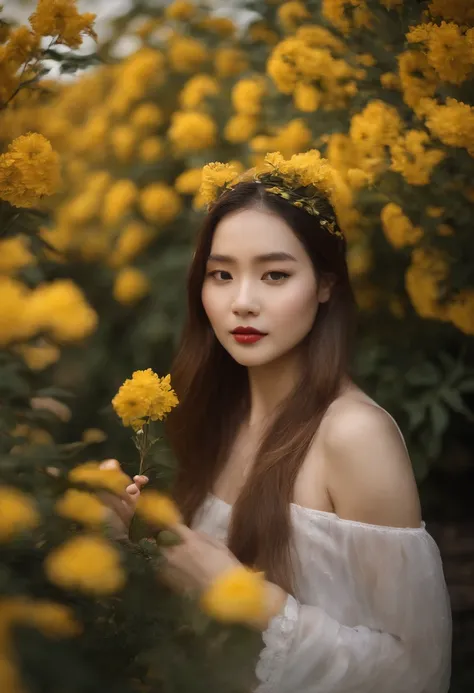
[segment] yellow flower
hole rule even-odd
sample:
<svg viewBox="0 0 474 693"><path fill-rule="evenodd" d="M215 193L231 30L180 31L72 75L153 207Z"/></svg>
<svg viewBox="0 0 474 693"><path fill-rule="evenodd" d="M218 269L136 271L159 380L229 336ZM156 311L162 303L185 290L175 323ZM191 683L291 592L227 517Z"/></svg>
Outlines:
<svg viewBox="0 0 474 693"><path fill-rule="evenodd" d="M255 42L260 42L264 43L268 45L274 45L278 43L279 37L277 33L270 28L268 24L264 21L257 21L250 26L248 31L250 39Z"/></svg>
<svg viewBox="0 0 474 693"><path fill-rule="evenodd" d="M165 150L163 140L159 137L148 137L139 145L139 157L141 161L149 162L153 162L158 160L164 156Z"/></svg>
<svg viewBox="0 0 474 693"><path fill-rule="evenodd" d="M187 81L182 90L179 97L181 107L184 109L196 109L207 96L213 96L219 93L219 85L216 79L206 74L200 74L193 77Z"/></svg>
<svg viewBox="0 0 474 693"><path fill-rule="evenodd" d="M43 370L53 363L57 362L60 357L61 353L58 347L56 345L45 343L34 344L32 345L27 344L16 347L16 352L19 353L29 368L34 371L39 371Z"/></svg>
<svg viewBox="0 0 474 693"><path fill-rule="evenodd" d="M55 508L56 513L65 518L88 525L93 526L101 525L104 521L106 512L105 507L94 494L74 489L68 489L62 498L56 503Z"/></svg>
<svg viewBox="0 0 474 693"><path fill-rule="evenodd" d="M306 112L313 112L319 108L321 101L321 93L314 85L302 83L297 84L294 91L294 102L297 109Z"/></svg>
<svg viewBox="0 0 474 693"><path fill-rule="evenodd" d="M19 235L15 237L0 240L0 274L8 274L16 271L24 267L36 263L35 256L31 253L27 237L23 235Z"/></svg>
<svg viewBox="0 0 474 693"><path fill-rule="evenodd" d="M258 121L254 116L240 113L230 118L225 127L224 136L226 140L234 144L246 142L255 135L255 133L258 128Z"/></svg>
<svg viewBox="0 0 474 693"><path fill-rule="evenodd" d="M287 31L292 32L297 28L300 23L310 19L311 15L303 3L298 0L291 0L284 3L279 7L277 12L278 18L283 27Z"/></svg>
<svg viewBox="0 0 474 693"><path fill-rule="evenodd" d="M107 438L107 434L100 429L96 428L89 428L85 429L82 435L82 441L88 444L99 443L104 442Z"/></svg>
<svg viewBox="0 0 474 693"><path fill-rule="evenodd" d="M456 22L459 24L466 24L471 25L474 21L474 7L471 0L450 0L449 3L444 0L431 0L428 9L433 17L441 17L446 20L451 20Z"/></svg>
<svg viewBox="0 0 474 693"><path fill-rule="evenodd" d="M102 207L102 222L108 226L112 226L116 224L125 216L129 213L138 196L138 190L134 182L129 179L122 179L114 182L105 195Z"/></svg>
<svg viewBox="0 0 474 693"><path fill-rule="evenodd" d="M193 195L198 192L202 181L202 168L192 168L194 169L189 169L180 174L175 181L175 188L177 192L183 195Z"/></svg>
<svg viewBox="0 0 474 693"><path fill-rule="evenodd" d="M230 37L234 35L236 30L236 26L230 18L213 16L208 16L198 22L197 26L201 29L206 30L224 37Z"/></svg>
<svg viewBox="0 0 474 693"><path fill-rule="evenodd" d="M382 210L381 214L382 228L387 239L395 249L401 248L410 245L416 245L423 235L423 231L421 227L413 225L409 218L404 213L400 206L393 203L388 203Z"/></svg>
<svg viewBox="0 0 474 693"><path fill-rule="evenodd" d="M33 500L25 493L14 487L2 485L0 487L0 541L7 541L19 533L36 528L40 523L40 516Z"/></svg>
<svg viewBox="0 0 474 693"><path fill-rule="evenodd" d="M430 65L425 54L414 50L408 50L398 55L399 73L400 82L405 103L417 112L421 102L425 99L431 97L435 94L439 81L435 71Z"/></svg>
<svg viewBox="0 0 474 693"><path fill-rule="evenodd" d="M165 8L165 16L169 19L184 21L188 20L195 14L196 10L196 5L186 0L173 0L173 2Z"/></svg>
<svg viewBox="0 0 474 693"><path fill-rule="evenodd" d="M38 286L30 295L27 307L27 314L32 324L36 325L38 329L46 329L54 339L63 342L77 341L89 336L96 328L98 319L96 313L86 301L80 289L70 279L59 279L51 283Z"/></svg>
<svg viewBox="0 0 474 693"><path fill-rule="evenodd" d="M470 155L474 157L474 107L464 103L448 97L444 106L433 106L428 108L426 124L432 135L436 137L445 144L455 147L462 147L467 149Z"/></svg>
<svg viewBox="0 0 474 693"><path fill-rule="evenodd" d="M156 491L151 490L142 493L138 501L136 509L137 513L142 516L144 520L153 525L160 527L169 527L184 522L178 508L172 499Z"/></svg>
<svg viewBox="0 0 474 693"><path fill-rule="evenodd" d="M180 73L185 73L194 72L200 69L204 62L208 61L209 55L205 45L193 38L185 36L173 36L168 49L168 59L173 70Z"/></svg>
<svg viewBox="0 0 474 693"><path fill-rule="evenodd" d="M84 484L90 487L104 489L117 494L122 494L131 482L131 479L118 468L108 469L100 468L99 464L95 462L88 462L77 466L71 470L68 476L69 480L73 483Z"/></svg>
<svg viewBox="0 0 474 693"><path fill-rule="evenodd" d="M237 48L221 48L216 51L214 62L215 71L219 77L226 78L238 75L247 70L249 65L248 60L244 52Z"/></svg>
<svg viewBox="0 0 474 693"><path fill-rule="evenodd" d="M427 132L416 130L409 130L406 134L391 145L391 169L402 174L406 181L412 185L425 185L429 183L432 171L445 157L445 153L441 150L433 148L429 149L425 146L430 143L430 138Z"/></svg>
<svg viewBox="0 0 474 693"><path fill-rule="evenodd" d="M128 262L138 255L152 240L152 233L145 225L137 221L132 221L125 227L116 242L116 244L108 260L108 264L113 267L118 267Z"/></svg>
<svg viewBox="0 0 474 693"><path fill-rule="evenodd" d="M134 110L131 116L131 121L132 125L140 129L144 129L144 130L160 126L164 121L164 115L161 109L155 103L143 103Z"/></svg>
<svg viewBox="0 0 474 693"><path fill-rule="evenodd" d="M0 599L0 640L3 640L6 630L17 625L26 625L35 627L47 636L60 637L68 637L78 635L81 631L81 627L74 618L71 610L63 605L48 601L39 601L20 596ZM11 689L1 689L7 691Z"/></svg>
<svg viewBox="0 0 474 693"><path fill-rule="evenodd" d="M0 312L0 345L4 346L16 341L22 340L32 336L36 330L36 323L29 318L27 311L30 293L25 286L18 281L5 277L0 277L0 293L2 302L2 306Z"/></svg>
<svg viewBox="0 0 474 693"><path fill-rule="evenodd" d="M8 37L8 41L5 47L5 59L13 64L17 68L26 63L35 55L39 48L40 44L40 39L38 35L32 32L25 26L21 26L11 30Z"/></svg>
<svg viewBox="0 0 474 693"><path fill-rule="evenodd" d="M440 302L440 287L447 277L448 269L445 259L441 253L433 249L417 248L412 251L412 261L405 274L405 286L411 302L416 311L422 318L448 321L447 310Z"/></svg>
<svg viewBox="0 0 474 693"><path fill-rule="evenodd" d="M302 119L293 119L284 126L280 128L274 142L275 148L281 152L284 157L288 157L305 151L311 142L312 134L310 129Z"/></svg>
<svg viewBox="0 0 474 693"><path fill-rule="evenodd" d="M112 401L113 407L125 426L131 426L139 428L143 423L143 419L162 420L178 403L178 399L170 384L170 375L160 378L150 369L142 371L135 371L130 379L125 381Z"/></svg>
<svg viewBox="0 0 474 693"><path fill-rule="evenodd" d="M212 203L215 199L219 189L230 184L236 179L239 174L237 167L229 163L213 162L206 165L202 170L202 180L200 190L200 195L204 203L208 204Z"/></svg>
<svg viewBox="0 0 474 693"><path fill-rule="evenodd" d="M123 125L113 128L110 134L110 141L113 153L120 162L125 162L129 161L133 154L137 138L137 133L130 127L126 125Z"/></svg>
<svg viewBox="0 0 474 693"><path fill-rule="evenodd" d="M117 274L113 289L113 293L115 300L125 305L135 304L150 292L150 283L144 272L132 267L125 267Z"/></svg>
<svg viewBox="0 0 474 693"><path fill-rule="evenodd" d="M60 163L58 154L54 152L50 143L43 135L31 133L16 138L9 146L7 151L0 156L0 197L18 207L33 207L43 195L51 195L58 190L60 182Z"/></svg>
<svg viewBox="0 0 474 693"><path fill-rule="evenodd" d="M206 590L201 599L201 604L204 611L217 620L227 623L245 623L261 617L265 614L265 582L261 574L256 573L243 566L239 565L226 571L215 579L211 586Z"/></svg>
<svg viewBox="0 0 474 693"><path fill-rule="evenodd" d="M380 82L383 88L387 89L396 90L401 90L401 84L399 76L393 72L385 72L380 77Z"/></svg>
<svg viewBox="0 0 474 693"><path fill-rule="evenodd" d="M171 126L168 131L168 136L175 148L177 153L183 153L203 150L212 147L215 143L217 135L217 128L216 124L212 118L206 114L195 112L182 112L178 111L173 114Z"/></svg>
<svg viewBox="0 0 474 693"><path fill-rule="evenodd" d="M36 10L29 18L30 23L36 33L42 36L48 36L57 37L57 42L66 44L73 49L81 46L83 33L95 39L97 35L92 28L96 15L91 13L78 14L75 0L38 0Z"/></svg>
<svg viewBox="0 0 474 693"><path fill-rule="evenodd" d="M237 113L252 116L259 115L261 108L261 103L266 91L265 83L263 79L259 78L250 78L241 80L233 87L231 97L233 105Z"/></svg>
<svg viewBox="0 0 474 693"><path fill-rule="evenodd" d="M447 309L447 318L460 330L465 334L470 335L474 335L474 291L471 289L465 289L458 294L455 299L448 304Z"/></svg>
<svg viewBox="0 0 474 693"><path fill-rule="evenodd" d="M107 595L118 591L125 585L125 575L120 564L120 555L110 544L101 537L82 535L71 539L51 552L47 557L44 565L46 574L51 582L63 588L82 591L94 595Z"/></svg>
<svg viewBox="0 0 474 693"><path fill-rule="evenodd" d="M140 200L140 208L145 218L149 221L158 223L163 225L169 223L175 219L181 211L182 204L179 196L172 187L164 183L157 182L149 185L141 191Z"/></svg>
<svg viewBox="0 0 474 693"><path fill-rule="evenodd" d="M411 28L407 35L408 42L424 43L427 49L427 58L429 63L436 71L441 80L459 85L471 77L474 69L474 50L473 45L474 33L472 29L465 32L456 24L443 22L439 25L429 22Z"/></svg>
<svg viewBox="0 0 474 693"><path fill-rule="evenodd" d="M353 245L349 249L347 257L349 273L351 277L356 278L362 277L368 272L372 265L372 254L369 247L361 244Z"/></svg>

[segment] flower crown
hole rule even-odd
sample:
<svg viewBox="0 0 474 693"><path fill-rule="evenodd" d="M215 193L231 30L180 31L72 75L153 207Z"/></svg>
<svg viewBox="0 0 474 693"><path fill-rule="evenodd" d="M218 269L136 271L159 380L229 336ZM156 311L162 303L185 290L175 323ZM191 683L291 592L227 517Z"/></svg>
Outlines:
<svg viewBox="0 0 474 693"><path fill-rule="evenodd" d="M202 201L210 207L221 195L241 182L253 181L263 184L267 192L277 195L297 207L318 218L321 226L334 236L345 238L338 225L335 214L327 215L321 208L321 199L322 193L331 204L334 191L332 169L328 161L321 157L319 150L311 150L305 153L293 155L288 161L279 152L267 153L263 164L242 174L234 163L211 162L203 167L200 194Z"/></svg>

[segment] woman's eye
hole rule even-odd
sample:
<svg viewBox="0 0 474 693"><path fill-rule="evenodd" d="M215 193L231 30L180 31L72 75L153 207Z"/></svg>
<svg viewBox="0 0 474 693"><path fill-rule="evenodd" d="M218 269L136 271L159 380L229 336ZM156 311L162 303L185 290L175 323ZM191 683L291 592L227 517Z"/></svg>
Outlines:
<svg viewBox="0 0 474 693"><path fill-rule="evenodd" d="M212 277L218 281L227 281L231 279L233 279L232 278L229 272L221 270L215 270L208 273L208 276Z"/></svg>
<svg viewBox="0 0 474 693"><path fill-rule="evenodd" d="M266 277L267 277L273 282L281 281L291 276L287 273L278 271L271 271L266 273Z"/></svg>

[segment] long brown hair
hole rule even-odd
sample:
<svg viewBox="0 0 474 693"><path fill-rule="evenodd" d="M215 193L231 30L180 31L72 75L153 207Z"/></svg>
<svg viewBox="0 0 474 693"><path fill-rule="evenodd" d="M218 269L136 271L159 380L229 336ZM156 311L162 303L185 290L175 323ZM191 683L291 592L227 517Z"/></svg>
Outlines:
<svg viewBox="0 0 474 693"><path fill-rule="evenodd" d="M264 186L254 182L246 182L225 193L210 210L200 232L188 278L188 312L180 347L171 371L172 382L181 403L167 419L167 432L178 463L175 496L188 524L212 488L225 463L238 430L249 410L249 390L247 370L233 359L216 339L203 307L201 293L214 233L219 222L230 213L259 205L278 215L287 223L304 246L313 264L317 278L330 274L333 283L330 299L319 306L314 325L302 344L305 360L304 375L290 396L280 406L261 443L254 465L233 509L228 541L230 549L240 561L265 571L268 578L288 591L292 591L293 576L290 547L290 508L295 480L324 414L339 392L343 377L348 371L355 317L355 304L347 270L345 241L330 233L319 224L319 219L334 216L327 198L321 196L320 205L321 217L314 216L265 191Z"/></svg>

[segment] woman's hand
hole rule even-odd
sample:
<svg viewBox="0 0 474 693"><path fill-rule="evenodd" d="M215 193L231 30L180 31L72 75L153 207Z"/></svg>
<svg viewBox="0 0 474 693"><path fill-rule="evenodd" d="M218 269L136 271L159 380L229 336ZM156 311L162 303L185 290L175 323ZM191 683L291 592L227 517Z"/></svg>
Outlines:
<svg viewBox="0 0 474 693"><path fill-rule="evenodd" d="M166 561L162 575L165 582L171 587L180 591L189 591L201 593L206 590L219 575L233 567L241 564L228 549L225 544L202 532L194 531L183 525L177 525L170 528L179 538L181 543L170 548L163 548L162 552Z"/></svg>
<svg viewBox="0 0 474 693"><path fill-rule="evenodd" d="M202 532L194 531L183 525L177 525L171 529L181 538L181 544L167 549L162 550L167 563L161 574L166 584L173 589L184 592L196 592L200 594L209 588L216 578L233 567L242 565L223 543ZM247 624L261 631L266 630L270 622L283 608L287 598L286 592L273 583L265 581L265 603L260 617Z"/></svg>
<svg viewBox="0 0 474 693"><path fill-rule="evenodd" d="M117 495L106 492L101 492L100 497L102 501L107 507L108 511L106 519L106 523L115 539L128 539L130 526L142 488L148 483L149 479L145 476L141 475L133 476L133 483L126 487L125 494ZM120 467L119 462L114 459L104 460L99 466L103 469L112 469Z"/></svg>

